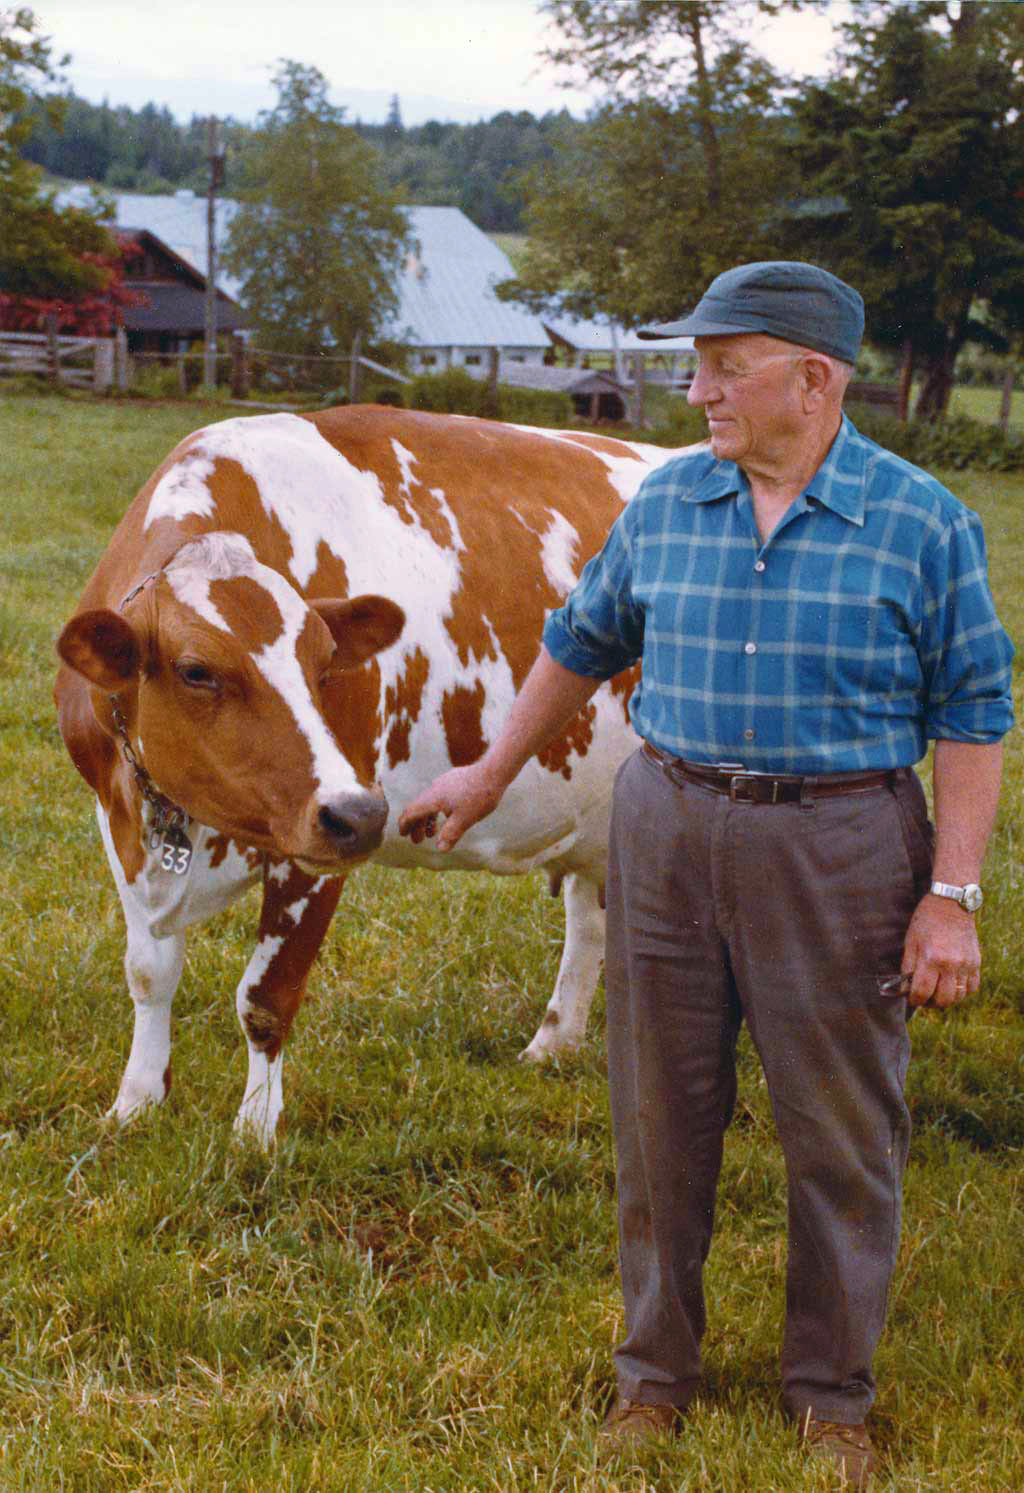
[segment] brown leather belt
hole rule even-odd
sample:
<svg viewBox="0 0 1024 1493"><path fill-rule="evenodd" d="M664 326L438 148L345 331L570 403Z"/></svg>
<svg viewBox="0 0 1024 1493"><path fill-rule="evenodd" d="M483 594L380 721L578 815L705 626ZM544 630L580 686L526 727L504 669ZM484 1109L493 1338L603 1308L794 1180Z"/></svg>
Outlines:
<svg viewBox="0 0 1024 1493"><path fill-rule="evenodd" d="M660 767L672 781L692 783L728 797L733 801L761 804L801 803L812 799L859 793L893 785L903 769L834 774L823 776L778 775L748 771L739 767L692 763L680 758L670 757L645 740L642 749L645 755Z"/></svg>

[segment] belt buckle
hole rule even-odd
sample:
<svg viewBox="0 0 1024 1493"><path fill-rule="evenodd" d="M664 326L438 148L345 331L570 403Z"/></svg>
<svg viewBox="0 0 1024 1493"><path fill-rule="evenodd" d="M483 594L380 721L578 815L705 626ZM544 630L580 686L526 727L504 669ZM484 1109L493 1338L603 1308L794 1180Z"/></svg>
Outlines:
<svg viewBox="0 0 1024 1493"><path fill-rule="evenodd" d="M755 791L756 784L764 775L752 772L734 774L729 780L729 797L732 802L746 802L753 803L757 802ZM774 793L777 793L777 784L774 784Z"/></svg>

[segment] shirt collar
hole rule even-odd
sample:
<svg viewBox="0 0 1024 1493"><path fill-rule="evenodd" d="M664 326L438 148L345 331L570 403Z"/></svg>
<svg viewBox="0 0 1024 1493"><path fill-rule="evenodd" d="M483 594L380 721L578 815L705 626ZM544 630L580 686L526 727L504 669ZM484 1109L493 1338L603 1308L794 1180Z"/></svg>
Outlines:
<svg viewBox="0 0 1024 1493"><path fill-rule="evenodd" d="M844 413L837 434L825 458L798 500L806 507L808 498L813 498L853 524L863 528L865 520L864 483L866 443ZM714 462L698 483L682 495L686 501L701 503L749 491L747 479L736 463L723 460Z"/></svg>

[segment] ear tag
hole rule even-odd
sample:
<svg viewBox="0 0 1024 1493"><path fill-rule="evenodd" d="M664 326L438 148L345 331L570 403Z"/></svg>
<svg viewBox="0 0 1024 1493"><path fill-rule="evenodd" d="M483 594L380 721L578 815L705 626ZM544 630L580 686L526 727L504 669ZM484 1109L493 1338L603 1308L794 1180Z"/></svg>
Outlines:
<svg viewBox="0 0 1024 1493"><path fill-rule="evenodd" d="M163 870L178 876L184 876L189 870L193 853L193 848L188 835L180 823L171 821L164 831L161 841L158 837L160 848L160 863Z"/></svg>

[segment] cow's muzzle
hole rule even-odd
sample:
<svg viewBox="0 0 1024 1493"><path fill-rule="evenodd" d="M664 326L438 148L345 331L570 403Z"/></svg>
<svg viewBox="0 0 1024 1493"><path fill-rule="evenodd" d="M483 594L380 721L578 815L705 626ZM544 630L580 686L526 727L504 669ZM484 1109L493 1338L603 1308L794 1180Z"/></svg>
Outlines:
<svg viewBox="0 0 1024 1493"><path fill-rule="evenodd" d="M368 855L380 846L388 816L388 805L383 796L375 793L362 792L339 795L320 805L316 815L316 824L319 838L332 855L344 860Z"/></svg>

